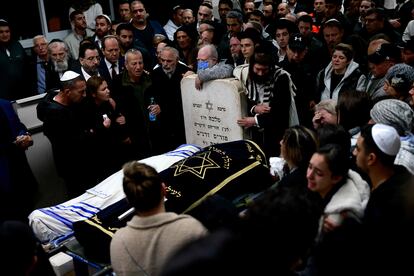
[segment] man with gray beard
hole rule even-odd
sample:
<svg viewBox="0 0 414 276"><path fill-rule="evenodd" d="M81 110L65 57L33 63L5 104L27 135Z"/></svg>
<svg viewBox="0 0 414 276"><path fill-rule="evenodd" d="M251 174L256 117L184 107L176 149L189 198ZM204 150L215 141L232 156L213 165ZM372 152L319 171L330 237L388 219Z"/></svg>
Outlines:
<svg viewBox="0 0 414 276"><path fill-rule="evenodd" d="M46 83L47 90L52 89L59 89L60 81L61 76L62 78L63 73L70 69L74 67L74 61L69 57L67 45L62 41L56 39L51 41L48 45L48 54L50 62L48 64L49 77Z"/></svg>
<svg viewBox="0 0 414 276"><path fill-rule="evenodd" d="M175 48L167 46L161 50L160 57L161 65L154 70L151 76L152 82L151 88L154 94L156 102L158 103L161 109L160 118L160 133L157 135L153 135L153 142L160 152L169 151L186 142L183 111L181 95L181 88L180 84L184 74L191 69L179 62L179 53Z"/></svg>

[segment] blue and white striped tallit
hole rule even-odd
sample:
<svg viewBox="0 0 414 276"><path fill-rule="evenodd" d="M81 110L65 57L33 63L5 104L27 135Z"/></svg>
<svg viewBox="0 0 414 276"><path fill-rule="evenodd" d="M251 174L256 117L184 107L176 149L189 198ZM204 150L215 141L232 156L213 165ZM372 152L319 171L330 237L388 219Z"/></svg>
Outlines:
<svg viewBox="0 0 414 276"><path fill-rule="evenodd" d="M29 222L35 234L42 243L47 243L72 232L72 226L73 222L86 219L92 216L101 210L118 201L125 197L122 187L123 172L120 170L83 194L75 198L61 204L49 207L34 210L29 216ZM154 156L138 161L154 167L159 172L169 167L175 163L198 152L201 148L194 145L184 144L174 150L161 155Z"/></svg>

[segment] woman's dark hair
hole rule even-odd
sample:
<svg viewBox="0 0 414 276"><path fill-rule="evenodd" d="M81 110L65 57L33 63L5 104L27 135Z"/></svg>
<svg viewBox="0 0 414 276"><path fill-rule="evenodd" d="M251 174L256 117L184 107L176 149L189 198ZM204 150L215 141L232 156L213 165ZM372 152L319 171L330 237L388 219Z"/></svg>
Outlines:
<svg viewBox="0 0 414 276"><path fill-rule="evenodd" d="M353 59L354 53L352 46L348 44L343 43L339 43L334 47L334 51L340 51L344 54L347 59L347 61L349 61Z"/></svg>
<svg viewBox="0 0 414 276"><path fill-rule="evenodd" d="M324 124L324 125L317 129L317 133L319 140L319 146L321 147L328 144L338 144L343 148L350 152L351 144L350 140L351 138L349 132L345 130L343 126L339 125L329 124Z"/></svg>
<svg viewBox="0 0 414 276"><path fill-rule="evenodd" d="M343 91L339 96L337 105L338 123L344 127L348 131L353 128L362 126L368 123L370 119L370 111L372 107L372 103L368 93L352 90Z"/></svg>
<svg viewBox="0 0 414 276"><path fill-rule="evenodd" d="M326 144L317 150L316 153L324 156L325 160L328 165L328 167L331 172L333 176L341 176L346 179L350 166L349 150L345 149L345 148L338 144Z"/></svg>
<svg viewBox="0 0 414 276"><path fill-rule="evenodd" d="M91 76L86 83L86 94L89 98L90 97L94 94L96 94L98 90L100 85L106 80L101 77L102 76L93 75L95 76Z"/></svg>

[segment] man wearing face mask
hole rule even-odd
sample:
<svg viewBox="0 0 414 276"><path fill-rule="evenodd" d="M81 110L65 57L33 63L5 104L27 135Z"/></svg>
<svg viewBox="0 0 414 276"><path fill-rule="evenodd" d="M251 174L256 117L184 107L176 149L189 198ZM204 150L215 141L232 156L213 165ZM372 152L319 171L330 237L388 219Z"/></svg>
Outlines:
<svg viewBox="0 0 414 276"><path fill-rule="evenodd" d="M217 79L222 79L231 77L234 68L232 64L228 64L225 62L218 62L218 53L216 48L213 44L209 44L200 48L198 52L197 59L197 76L195 80L195 85L196 89L201 90L204 82ZM194 74L194 72L190 71L183 76L185 77L189 75Z"/></svg>
<svg viewBox="0 0 414 276"><path fill-rule="evenodd" d="M238 77L235 69L235 74L243 83L244 88L245 86L249 105L249 112L250 116L241 118L237 121L238 125L251 130L252 140L259 144L264 151L267 157L280 156L280 148L277 142L282 140L284 132L290 125L292 121L290 117L291 105L295 105L292 95L293 90L292 81L289 73L276 65L274 60L268 47L260 46L256 48L255 53L250 59L248 71L248 75L243 72Z"/></svg>

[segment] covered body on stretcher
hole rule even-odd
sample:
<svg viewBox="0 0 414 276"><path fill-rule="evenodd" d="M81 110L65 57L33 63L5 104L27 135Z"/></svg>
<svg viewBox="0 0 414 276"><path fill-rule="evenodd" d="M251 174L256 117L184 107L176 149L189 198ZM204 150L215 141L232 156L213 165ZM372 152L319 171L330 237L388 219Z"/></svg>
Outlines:
<svg viewBox="0 0 414 276"><path fill-rule="evenodd" d="M118 201L122 200L125 196L122 187L122 182L123 174L121 169L94 187L88 190L84 194L63 203L53 206L34 210L29 216L29 222L35 234L42 243L45 244L73 235L73 223L77 221L84 220L91 217L103 209ZM196 145L185 144L172 151L159 155L140 160L138 161L154 167L159 172L167 168L173 164L198 152L201 148Z"/></svg>

